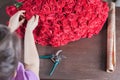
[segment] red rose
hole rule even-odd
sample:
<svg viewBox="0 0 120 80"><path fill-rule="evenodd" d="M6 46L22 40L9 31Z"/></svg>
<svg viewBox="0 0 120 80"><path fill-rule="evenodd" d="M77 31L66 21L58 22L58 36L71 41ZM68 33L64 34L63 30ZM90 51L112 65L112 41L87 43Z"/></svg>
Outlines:
<svg viewBox="0 0 120 80"><path fill-rule="evenodd" d="M10 7L6 7L6 11L9 16L11 16L17 12L18 11L16 7L14 6L8 6Z"/></svg>
<svg viewBox="0 0 120 80"><path fill-rule="evenodd" d="M10 6L6 8L6 11L9 16L11 16L19 10L25 10L26 12L25 14L26 20L29 20L32 16L36 14L40 16L39 22L37 27L36 28L33 33L34 34L35 42L44 46L49 45L55 47L63 46L64 45L72 41L75 41L80 39L81 38L91 37L95 34L98 34L102 28L108 16L108 12L109 10L108 5L107 3L100 0L17 0L18 2L22 2L22 7L21 5L18 9L14 6ZM22 37L23 37L25 32L25 28L26 24L23 24L17 31L18 34Z"/></svg>

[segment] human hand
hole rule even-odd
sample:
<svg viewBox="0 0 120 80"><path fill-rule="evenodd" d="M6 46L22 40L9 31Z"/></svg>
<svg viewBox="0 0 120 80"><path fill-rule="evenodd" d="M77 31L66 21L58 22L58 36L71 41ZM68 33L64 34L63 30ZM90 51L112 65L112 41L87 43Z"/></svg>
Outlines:
<svg viewBox="0 0 120 80"><path fill-rule="evenodd" d="M29 21L28 21L26 29L27 30L33 31L38 24L39 20L39 16L37 15L33 16L32 17Z"/></svg>
<svg viewBox="0 0 120 80"><path fill-rule="evenodd" d="M25 20L23 17L20 21L20 17L23 16L24 16L25 11L24 10L20 10L22 11L19 11L16 13L10 18L8 27L9 27L11 32L14 32L21 24L22 26L22 24Z"/></svg>

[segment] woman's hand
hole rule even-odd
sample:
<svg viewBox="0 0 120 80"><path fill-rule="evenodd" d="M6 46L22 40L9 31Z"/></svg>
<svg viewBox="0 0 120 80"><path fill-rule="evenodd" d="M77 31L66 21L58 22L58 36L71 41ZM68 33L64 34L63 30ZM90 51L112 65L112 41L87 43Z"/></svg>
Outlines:
<svg viewBox="0 0 120 80"><path fill-rule="evenodd" d="M23 17L20 21L20 17L23 16L24 16L25 11L24 10L20 10L22 11L19 11L16 13L10 18L8 27L9 27L11 32L13 32L21 25L22 25L25 20Z"/></svg>
<svg viewBox="0 0 120 80"><path fill-rule="evenodd" d="M29 21L28 21L26 29L27 30L33 31L36 27L38 24L39 20L39 16L37 15L33 16L32 17Z"/></svg>

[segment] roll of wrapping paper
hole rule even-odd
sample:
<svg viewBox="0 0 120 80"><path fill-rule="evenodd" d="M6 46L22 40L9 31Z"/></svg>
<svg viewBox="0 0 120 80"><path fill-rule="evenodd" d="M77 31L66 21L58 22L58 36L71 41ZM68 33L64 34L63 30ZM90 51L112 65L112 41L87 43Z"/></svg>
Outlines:
<svg viewBox="0 0 120 80"><path fill-rule="evenodd" d="M116 64L116 32L115 25L116 27L115 20L115 3L111 2L110 4L110 8L108 20L107 34L107 70L105 71L109 72L113 72L115 70Z"/></svg>

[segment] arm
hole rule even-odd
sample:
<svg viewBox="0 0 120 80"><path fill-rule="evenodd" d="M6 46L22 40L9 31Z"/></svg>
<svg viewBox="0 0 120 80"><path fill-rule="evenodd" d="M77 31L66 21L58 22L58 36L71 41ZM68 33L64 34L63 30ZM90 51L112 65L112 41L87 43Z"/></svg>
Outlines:
<svg viewBox="0 0 120 80"><path fill-rule="evenodd" d="M38 77L39 79L39 65L40 61L39 63L39 58L36 46L34 40L33 31L38 24L38 22L39 16L34 17L36 16L34 16L28 21L25 34L24 49L25 53L24 51L24 58L25 68L28 70L30 70L34 72Z"/></svg>
<svg viewBox="0 0 120 80"><path fill-rule="evenodd" d="M24 16L25 11L24 10L20 10L22 11L19 11L16 13L10 18L8 27L10 28L10 32L14 32L21 24L22 26L22 22L23 23L25 19L24 18L20 20L19 21L20 17L20 16Z"/></svg>

